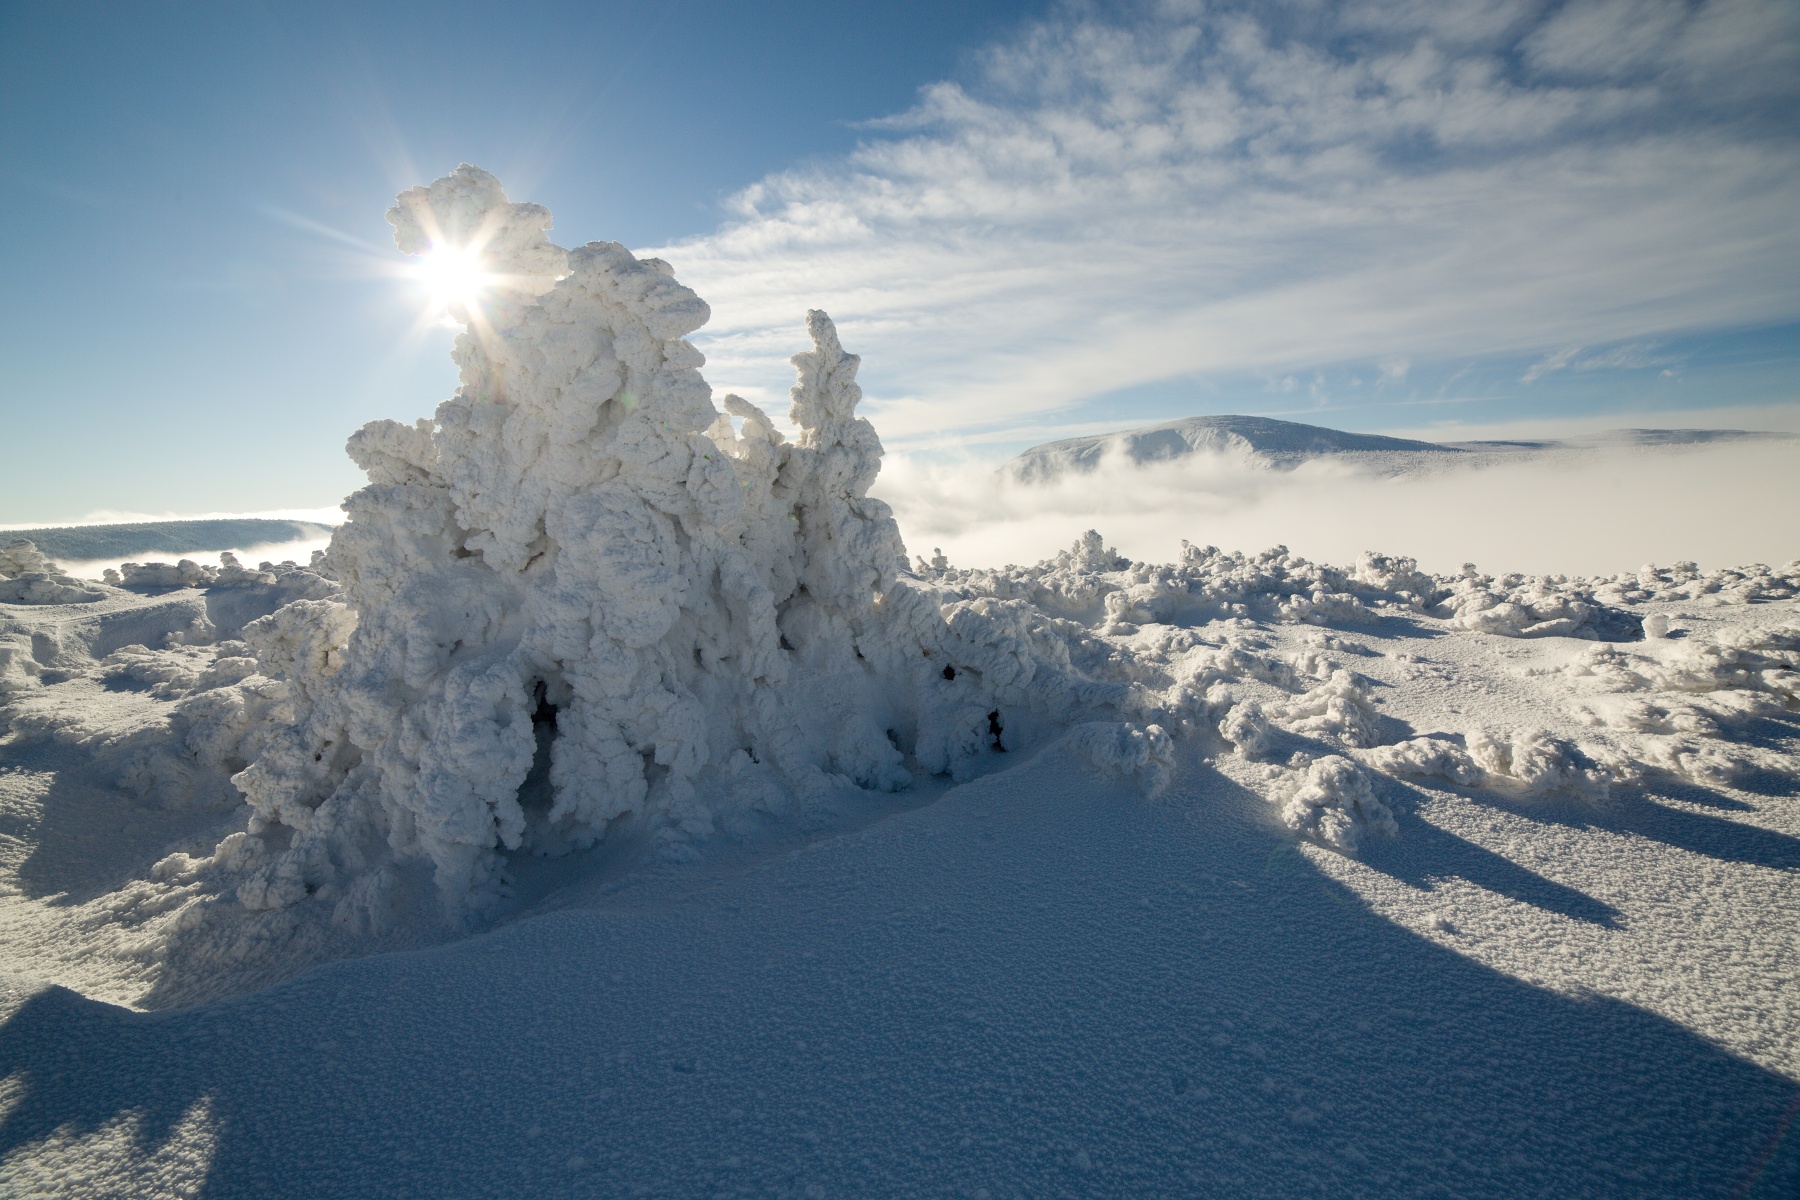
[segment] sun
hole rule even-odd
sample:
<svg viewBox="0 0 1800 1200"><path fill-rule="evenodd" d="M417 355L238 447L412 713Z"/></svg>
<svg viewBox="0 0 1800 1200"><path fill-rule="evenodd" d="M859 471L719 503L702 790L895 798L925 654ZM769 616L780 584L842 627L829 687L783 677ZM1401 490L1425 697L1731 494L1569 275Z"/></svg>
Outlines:
<svg viewBox="0 0 1800 1200"><path fill-rule="evenodd" d="M473 248L439 243L424 255L414 269L414 276L423 288L433 309L460 317L478 309L480 299L491 282L489 273L484 269L479 252Z"/></svg>

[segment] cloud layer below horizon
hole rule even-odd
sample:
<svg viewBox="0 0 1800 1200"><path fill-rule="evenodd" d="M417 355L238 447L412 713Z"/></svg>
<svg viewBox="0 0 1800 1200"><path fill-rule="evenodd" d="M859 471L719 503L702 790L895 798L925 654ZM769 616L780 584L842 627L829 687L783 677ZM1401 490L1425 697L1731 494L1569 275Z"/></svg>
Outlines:
<svg viewBox="0 0 1800 1200"><path fill-rule="evenodd" d="M1271 380L1324 364L1365 363L1372 388L1400 384L1416 364L1518 355L1528 363L1520 388L1560 370L1657 367L1659 338L1800 321L1800 230L1790 212L1800 179L1800 17L1777 0L1601 0L1560 6L1524 0L1449 0L1439 3L1150 4L1124 14L1071 7L983 54L970 81L925 87L916 108L878 124L855 154L766 178L734 199L735 217L714 233L658 250L713 305L714 322L700 339L714 384L779 410L804 307L828 309L866 362L867 412L896 446L1039 438L1085 400L1163 381L1249 374Z"/></svg>
<svg viewBox="0 0 1800 1200"><path fill-rule="evenodd" d="M1145 466L1110 457L1091 473L1066 475L1049 484L1020 484L1006 473L899 454L886 463L873 493L892 504L910 553L928 558L939 547L956 567L1036 563L1068 547L1083 529L1095 528L1123 553L1142 562L1179 562L1182 541L1256 554L1278 544L1315 561L1349 566L1365 550L1411 556L1429 571L1452 575L1471 560L1490 573L1593 575L1696 559L1706 569L1789 562L1800 550L1790 523L1746 515L1800 512L1800 473L1792 440L1675 446L1606 446L1383 475L1350 456L1315 458L1290 471L1229 454L1198 454Z"/></svg>

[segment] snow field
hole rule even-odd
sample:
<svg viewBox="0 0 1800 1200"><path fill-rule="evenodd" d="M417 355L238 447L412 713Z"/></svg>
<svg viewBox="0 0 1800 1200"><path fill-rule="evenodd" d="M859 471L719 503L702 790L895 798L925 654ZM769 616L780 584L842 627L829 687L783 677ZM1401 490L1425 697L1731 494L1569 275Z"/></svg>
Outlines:
<svg viewBox="0 0 1800 1200"><path fill-rule="evenodd" d="M1466 941L1531 943L1518 928L1450 907L1458 933L1414 932L1421 911L1444 911L1456 870L1512 892L1517 921L1544 917L1531 866L1568 880L1567 868L1535 859L1499 880L1428 841L1444 880L1425 904L1376 912L1331 872L1364 867L1285 837L1251 794L1209 770L1189 741L1180 747L1171 789L1152 803L1131 783L1092 777L1061 748L955 789L937 803L737 872L706 878L691 866L637 875L602 906L579 905L424 952L344 961L238 1000L170 1014L132 1014L39 985L21 994L0 1033L0 1067L27 1082L4 1130L15 1180L67 1160L82 1138L109 1155L118 1121L135 1121L138 1186L184 1145L211 1145L206 1194L811 1196L1552 1195L1644 1196L1781 1195L1797 1176L1791 1154L1751 1178L1795 1090L1793 1079L1726 1052L1688 1026L1598 989L1536 986L1469 953ZM1606 963L1565 937L1535 947L1582 983L1607 982ZM1408 848L1425 827L1410 820L1387 848ZM1630 864L1640 870L1659 850L1648 841ZM1408 869L1378 857L1375 873Z"/></svg>

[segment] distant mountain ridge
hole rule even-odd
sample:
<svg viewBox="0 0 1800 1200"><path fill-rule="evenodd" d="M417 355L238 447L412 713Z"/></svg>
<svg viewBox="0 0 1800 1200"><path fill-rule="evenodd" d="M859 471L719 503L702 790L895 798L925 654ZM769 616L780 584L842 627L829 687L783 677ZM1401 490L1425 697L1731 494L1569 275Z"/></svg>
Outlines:
<svg viewBox="0 0 1800 1200"><path fill-rule="evenodd" d="M1365 461L1384 463L1385 470L1410 471L1435 463L1488 461L1497 456L1629 446L1646 448L1766 440L1792 440L1795 434L1734 429L1682 429L1622 428L1562 439L1482 440L1440 443L1380 435L1362 434L1271 418L1240 415L1198 416L1153 426L1051 442L1028 448L1001 469L1024 483L1047 482L1064 474L1092 472L1108 454L1121 454L1139 466L1183 458L1194 453L1223 453L1253 458L1271 467L1293 467L1306 460L1328 456L1370 456Z"/></svg>
<svg viewBox="0 0 1800 1200"><path fill-rule="evenodd" d="M1271 418L1239 415L1198 416L1145 428L1056 441L1032 447L1011 460L1007 469L1022 481L1044 481L1069 471L1086 472L1095 468L1106 454L1120 452L1139 465L1184 457L1197 452L1252 454L1281 465L1330 454L1387 453L1461 454L1462 449L1418 440L1349 432Z"/></svg>
<svg viewBox="0 0 1800 1200"><path fill-rule="evenodd" d="M19 538L33 542L42 553L53 560L77 562L108 559L140 554L177 555L292 542L331 536L332 526L296 519L221 518L6 530L0 532L0 545Z"/></svg>

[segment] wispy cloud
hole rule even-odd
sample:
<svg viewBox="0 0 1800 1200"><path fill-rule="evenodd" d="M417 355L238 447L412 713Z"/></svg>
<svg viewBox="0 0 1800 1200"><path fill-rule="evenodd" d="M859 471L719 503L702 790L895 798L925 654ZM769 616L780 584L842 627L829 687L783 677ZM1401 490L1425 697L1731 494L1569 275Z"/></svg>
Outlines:
<svg viewBox="0 0 1800 1200"><path fill-rule="evenodd" d="M1163 380L1237 370L1305 381L1317 365L1366 360L1370 381L1403 376L1407 365L1470 356L1538 354L1800 317L1800 230L1790 213L1800 179L1800 42L1795 8L1778 0L1547 4L1519 2L1198 4L1169 1L1122 14L1076 6L987 52L973 80L926 87L916 108L879 123L853 156L764 179L736 198L734 218L715 233L659 250L714 306L704 344L714 382L772 404L783 389L804 308L826 307L865 360L871 410L890 441L1030 427L1088 397Z"/></svg>
<svg viewBox="0 0 1800 1200"><path fill-rule="evenodd" d="M1566 348L1547 355L1530 366L1520 378L1521 383L1530 384L1560 370L1588 371L1609 369L1622 370L1639 370L1657 367L1669 367L1679 364L1680 357L1660 354L1652 343L1631 343L1585 353L1582 347Z"/></svg>

